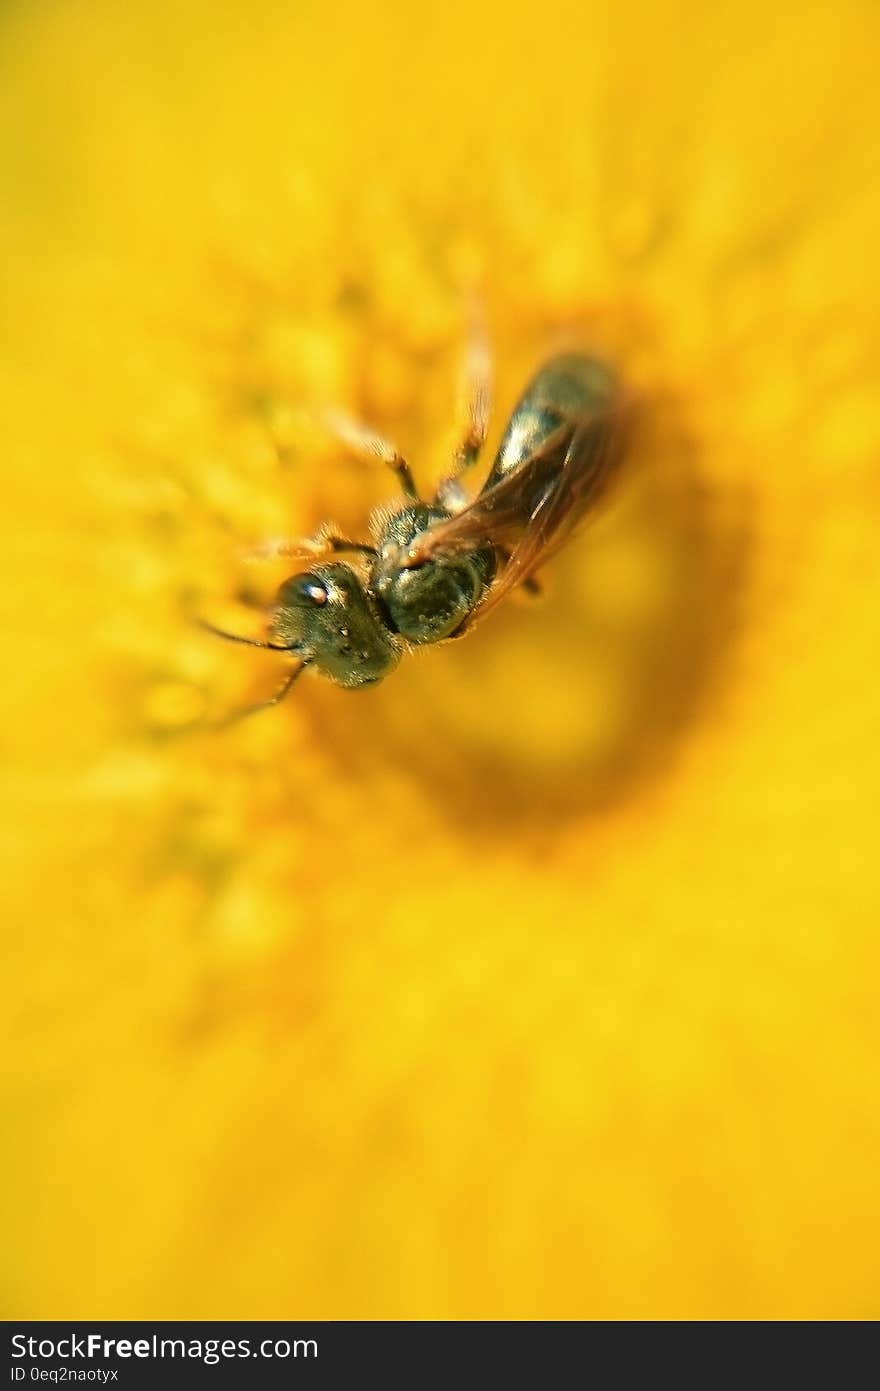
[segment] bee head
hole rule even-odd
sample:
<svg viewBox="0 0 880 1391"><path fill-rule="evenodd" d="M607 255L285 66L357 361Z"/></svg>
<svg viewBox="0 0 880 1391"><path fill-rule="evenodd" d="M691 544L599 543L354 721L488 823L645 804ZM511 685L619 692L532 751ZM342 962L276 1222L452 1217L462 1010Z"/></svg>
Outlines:
<svg viewBox="0 0 880 1391"><path fill-rule="evenodd" d="M400 653L393 639L370 605L359 577L351 567L343 564L329 564L292 576L280 586L273 608L271 626L273 638L281 644L296 648L305 662L342 687L354 688L375 683L391 672L399 661Z"/></svg>

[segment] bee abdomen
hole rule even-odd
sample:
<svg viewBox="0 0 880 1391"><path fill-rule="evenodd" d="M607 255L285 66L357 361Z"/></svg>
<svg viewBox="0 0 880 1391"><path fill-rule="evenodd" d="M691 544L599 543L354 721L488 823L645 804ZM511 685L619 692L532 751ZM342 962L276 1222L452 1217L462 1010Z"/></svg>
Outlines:
<svg viewBox="0 0 880 1391"><path fill-rule="evenodd" d="M564 425L577 423L587 417L604 413L612 403L616 387L614 376L603 362L582 354L565 354L550 359L531 380L516 405L498 451L494 464L484 486L488 488L519 468L534 455L544 442Z"/></svg>

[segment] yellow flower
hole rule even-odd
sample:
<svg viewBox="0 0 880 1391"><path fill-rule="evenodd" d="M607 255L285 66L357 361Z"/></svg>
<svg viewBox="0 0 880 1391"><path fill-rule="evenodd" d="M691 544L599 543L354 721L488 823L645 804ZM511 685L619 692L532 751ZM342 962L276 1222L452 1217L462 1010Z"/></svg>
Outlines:
<svg viewBox="0 0 880 1391"><path fill-rule="evenodd" d="M876 1317L880 1142L877 1091L878 517L877 8L867 3L713 7L694 3L406 5L79 3L6 6L0 24L0 401L4 438L4 916L9 932L3 1195L7 1311L17 1317ZM631 468L605 514L552 564L542 607L507 606L468 641L412 658L381 688L353 695L306 677L283 707L217 735L209 721L278 682L271 656L214 644L189 621L192 607L251 632L285 565L247 566L241 548L265 536L308 534L326 517L359 532L394 480L343 457L314 423L315 405L337 403L389 433L425 480L441 476L453 445L464 286L483 284L498 366L493 444L529 371L558 341L584 341L614 360L643 406Z"/></svg>

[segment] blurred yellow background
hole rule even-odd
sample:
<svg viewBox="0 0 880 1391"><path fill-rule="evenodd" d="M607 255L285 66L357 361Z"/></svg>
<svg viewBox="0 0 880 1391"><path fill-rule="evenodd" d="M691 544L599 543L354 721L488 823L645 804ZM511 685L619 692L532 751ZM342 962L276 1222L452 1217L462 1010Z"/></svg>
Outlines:
<svg viewBox="0 0 880 1391"><path fill-rule="evenodd" d="M877 11L876 4L511 3L186 3L17 0L0 13L0 416L3 422L3 917L6 934L3 1157L4 1311L8 1317L877 1317L880 1250L877 799L880 524ZM196 633L187 606L248 632L285 568L244 565L241 546L265 536L307 533L327 517L363 534L370 507L393 495L392 479L343 457L313 424L316 402L340 403L390 433L425 480L442 474L455 438L463 285L484 288L498 369L493 444L528 372L556 343L580 341L611 357L644 403L631 469L608 512L552 565L542 606L507 605L468 641L412 658L381 688L353 695L307 678L282 708L217 735L205 723L278 682L276 662Z"/></svg>

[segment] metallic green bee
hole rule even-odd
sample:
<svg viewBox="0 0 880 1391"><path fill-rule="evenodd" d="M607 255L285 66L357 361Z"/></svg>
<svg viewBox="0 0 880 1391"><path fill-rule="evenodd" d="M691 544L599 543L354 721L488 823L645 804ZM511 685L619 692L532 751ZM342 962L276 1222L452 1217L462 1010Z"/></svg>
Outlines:
<svg viewBox="0 0 880 1391"><path fill-rule="evenodd" d="M310 540L269 542L259 553L307 558L311 565L282 583L270 614L270 638L263 642L202 625L225 639L290 654L297 662L274 697L239 713L244 714L279 703L309 666L341 686L353 689L375 684L392 672L408 649L464 636L515 586L536 587L535 572L567 539L576 524L596 503L622 450L620 394L613 373L600 361L578 353L553 357L534 375L514 409L491 470L479 494L469 502L460 482L462 473L477 461L486 437L489 414L489 355L482 340L472 344L468 362L468 426L456 454L454 472L441 483L430 503L420 499L409 465L388 442L337 416L332 423L338 435L357 453L379 458L396 472L406 497L400 507L372 518L373 542L352 541L325 527ZM342 552L359 557L354 565L330 559Z"/></svg>

